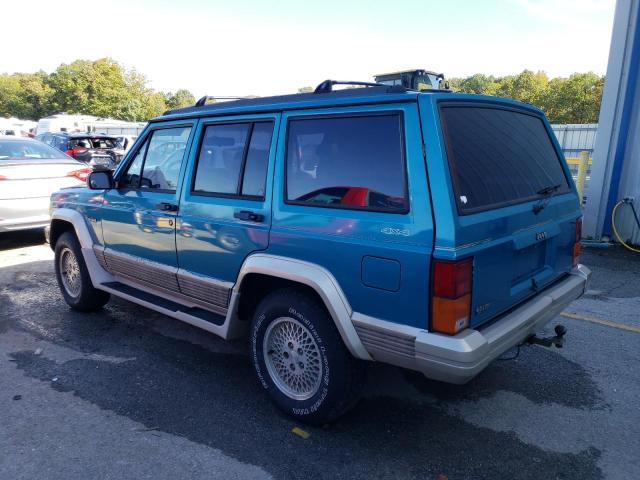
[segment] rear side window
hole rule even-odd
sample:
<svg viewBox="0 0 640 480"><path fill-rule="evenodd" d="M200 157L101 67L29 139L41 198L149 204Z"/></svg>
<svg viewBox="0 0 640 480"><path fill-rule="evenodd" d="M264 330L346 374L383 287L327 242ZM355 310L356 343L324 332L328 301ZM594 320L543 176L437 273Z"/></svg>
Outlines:
<svg viewBox="0 0 640 480"><path fill-rule="evenodd" d="M60 150L66 151L68 146L67 143L67 138L65 137L54 137L52 140L51 145Z"/></svg>
<svg viewBox="0 0 640 480"><path fill-rule="evenodd" d="M462 214L482 211L540 198L542 190L553 186L560 193L569 191L570 187L559 158L542 120L537 116L521 111L483 106L461 106L445 105L440 109L448 159L459 211Z"/></svg>
<svg viewBox="0 0 640 480"><path fill-rule="evenodd" d="M404 163L404 148L402 138L402 120L399 113L392 114L296 119L290 120L288 127L286 203L303 204L324 207L386 211L394 213L406 212L408 208Z"/></svg>

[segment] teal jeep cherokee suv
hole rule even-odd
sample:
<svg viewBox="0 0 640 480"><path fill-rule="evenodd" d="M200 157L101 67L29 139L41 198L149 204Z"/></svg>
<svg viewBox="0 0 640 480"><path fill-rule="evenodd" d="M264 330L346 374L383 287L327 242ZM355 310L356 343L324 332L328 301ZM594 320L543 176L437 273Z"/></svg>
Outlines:
<svg viewBox="0 0 640 480"><path fill-rule="evenodd" d="M581 222L580 204L570 172L544 114L532 106L504 99L439 91L420 92L379 85L333 91L334 81L325 81L312 93L207 104L206 96L193 107L169 111L150 122L115 172L93 171L85 188L66 189L52 195L49 241L55 252L55 268L62 295L71 307L82 312L101 308L113 294L226 338L248 338L251 359L259 382L280 408L303 421L317 424L332 421L356 402L368 360L383 362L422 372L426 377L452 383L466 383L506 350L535 337L535 332L584 292L590 271L578 263Z"/></svg>

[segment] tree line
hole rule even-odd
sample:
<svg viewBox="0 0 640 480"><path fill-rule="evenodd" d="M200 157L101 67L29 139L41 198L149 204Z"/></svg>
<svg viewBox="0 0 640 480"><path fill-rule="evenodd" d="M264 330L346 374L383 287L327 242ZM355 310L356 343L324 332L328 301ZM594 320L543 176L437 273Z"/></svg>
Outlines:
<svg viewBox="0 0 640 480"><path fill-rule="evenodd" d="M110 58L94 60L77 60L69 64L62 64L52 73L41 72L30 73L0 74L0 116L35 120L58 112L79 113L131 121L144 121L159 115L168 109L184 107L195 104L195 98L188 90L180 89L175 92L158 92L148 87L146 77L134 70L129 70ZM447 79L451 89L456 91L512 98L535 105L544 111L552 123L597 123L604 82L604 77L591 72L574 74L566 78L549 78L545 72L525 70L517 75L499 77L482 74L475 74L465 78Z"/></svg>
<svg viewBox="0 0 640 480"><path fill-rule="evenodd" d="M582 73L575 73L567 78L559 77L550 79L544 71L533 72L527 69L518 74L500 77L482 74L476 74L462 78L451 78L446 80L450 89L456 92L478 94L510 98L531 104L543 110L548 117L551 123L565 124L570 123L597 123L598 119L604 83L604 76L600 76L592 72ZM299 94L313 92L314 88L309 85L298 89Z"/></svg>
<svg viewBox="0 0 640 480"><path fill-rule="evenodd" d="M35 120L58 112L79 113L130 121L145 121L161 114L168 109L192 105L196 102L189 90L181 89L174 92L158 92L148 87L145 76L133 70L128 70L109 57L93 61L85 60L77 60L69 64L61 64L52 74L41 71L33 73L0 74L0 116Z"/></svg>
<svg viewBox="0 0 640 480"><path fill-rule="evenodd" d="M452 78L448 80L451 89L460 92L500 96L514 99L534 105L543 110L548 117L551 123L565 124L570 123L597 123L605 78L592 72L582 73L575 73L567 78L558 77L550 79L545 72L525 70L517 75L498 77L489 75L477 74L464 78Z"/></svg>

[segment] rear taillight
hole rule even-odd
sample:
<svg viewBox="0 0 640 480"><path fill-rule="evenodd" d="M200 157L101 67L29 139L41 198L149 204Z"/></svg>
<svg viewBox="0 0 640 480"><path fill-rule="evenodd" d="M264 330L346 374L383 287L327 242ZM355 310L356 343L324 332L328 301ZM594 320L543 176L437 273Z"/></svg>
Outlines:
<svg viewBox="0 0 640 480"><path fill-rule="evenodd" d="M70 176L75 177L84 182L86 182L88 176L91 172L93 170L89 168L85 168L83 169L75 170L68 173L67 174L66 176Z"/></svg>
<svg viewBox="0 0 640 480"><path fill-rule="evenodd" d="M67 150L66 149L65 153L70 156L78 155L87 152L88 149L83 147L77 147L77 146Z"/></svg>
<svg viewBox="0 0 640 480"><path fill-rule="evenodd" d="M3 180L7 180L7 177L2 175L0 175L0 181Z"/></svg>
<svg viewBox="0 0 640 480"><path fill-rule="evenodd" d="M573 247L573 267L576 267L578 265L580 252L581 251L580 242L582 234L582 216L576 220L575 237Z"/></svg>
<svg viewBox="0 0 640 480"><path fill-rule="evenodd" d="M469 326L470 318L473 260L470 258L456 262L434 261L434 272L432 280L431 315L431 330L441 333L455 334Z"/></svg>

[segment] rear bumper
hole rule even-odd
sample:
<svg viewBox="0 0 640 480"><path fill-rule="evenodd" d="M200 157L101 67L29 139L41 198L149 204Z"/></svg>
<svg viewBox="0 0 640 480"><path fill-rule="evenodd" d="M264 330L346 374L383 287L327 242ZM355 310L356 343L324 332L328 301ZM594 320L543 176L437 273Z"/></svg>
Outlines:
<svg viewBox="0 0 640 480"><path fill-rule="evenodd" d="M579 265L566 277L486 327L478 330L468 329L454 336L432 333L412 327L404 326L354 313L352 319L361 341L373 359L422 372L426 377L450 383L459 384L466 383L483 370L490 362L510 348L521 343L561 312L568 305L584 293L591 273L587 267Z"/></svg>

